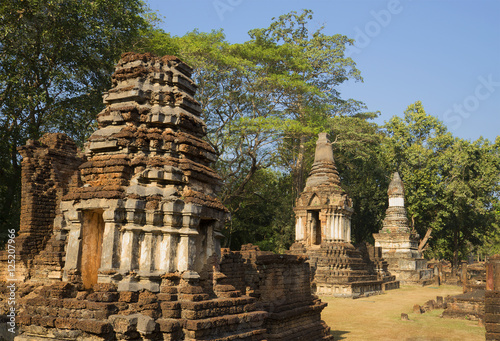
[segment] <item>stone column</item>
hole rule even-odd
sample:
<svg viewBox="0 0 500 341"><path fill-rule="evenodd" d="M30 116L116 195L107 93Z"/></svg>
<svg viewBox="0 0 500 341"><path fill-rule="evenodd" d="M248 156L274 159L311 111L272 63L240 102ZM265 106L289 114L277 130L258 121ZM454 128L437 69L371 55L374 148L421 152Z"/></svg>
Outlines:
<svg viewBox="0 0 500 341"><path fill-rule="evenodd" d="M81 239L80 239L82 220L82 213L76 210L72 210L64 214L68 223L69 228L67 228L69 231L67 239L67 248L65 264L64 268L66 272L70 270L75 270L79 268L79 264L81 251Z"/></svg>
<svg viewBox="0 0 500 341"><path fill-rule="evenodd" d="M342 240L342 218L340 213L337 213L337 240Z"/></svg>
<svg viewBox="0 0 500 341"><path fill-rule="evenodd" d="M101 254L101 264L100 268L103 270L110 270L114 267L113 260L113 255L115 254L117 247L116 242L119 238L119 232L114 218L115 218L114 210L108 210L103 213L103 219L105 224L104 228L103 237L102 249Z"/></svg>
<svg viewBox="0 0 500 341"><path fill-rule="evenodd" d="M500 291L500 255L491 256L486 264L486 290L491 290Z"/></svg>
<svg viewBox="0 0 500 341"><path fill-rule="evenodd" d="M325 237L325 238L327 241L331 241L333 238L333 225L332 214L330 210L327 210L326 215Z"/></svg>
<svg viewBox="0 0 500 341"><path fill-rule="evenodd" d="M169 272L173 272L175 264L174 263L175 253L172 251L175 250L175 237L170 233L165 233L158 237L158 241L157 266L158 270L168 273Z"/></svg>
<svg viewBox="0 0 500 341"><path fill-rule="evenodd" d="M308 245L310 245L314 244L315 238L315 229L314 227L312 214L313 213L309 212L307 214L307 225Z"/></svg>
<svg viewBox="0 0 500 341"><path fill-rule="evenodd" d="M500 255L491 256L486 264L486 280L485 303L485 327L486 331L485 338L487 341L492 340L500 340L500 318L499 320L500 312Z"/></svg>
<svg viewBox="0 0 500 341"><path fill-rule="evenodd" d="M79 268L79 264L81 249L80 228L73 228L69 230L68 236L67 249L68 251L66 255L65 268L66 271Z"/></svg>
<svg viewBox="0 0 500 341"><path fill-rule="evenodd" d="M336 240L338 239L338 233L337 218L337 214L335 213L333 213L333 239Z"/></svg>
<svg viewBox="0 0 500 341"><path fill-rule="evenodd" d="M340 240L343 241L345 240L345 222L344 217L342 213L340 213L339 216L340 217L339 222Z"/></svg>
<svg viewBox="0 0 500 341"><path fill-rule="evenodd" d="M305 241L306 237L306 233L307 215L303 212L297 213L298 217L296 224L296 241Z"/></svg>
<svg viewBox="0 0 500 341"><path fill-rule="evenodd" d="M121 247L120 268L121 272L126 272L132 270L133 262L133 254L134 236L134 232L130 230L125 230L122 235L121 242Z"/></svg>
<svg viewBox="0 0 500 341"><path fill-rule="evenodd" d="M152 268L152 248L153 236L151 232L145 232L144 234L144 238L141 244L139 262L139 269L141 272L145 272L147 273L151 272Z"/></svg>
<svg viewBox="0 0 500 341"><path fill-rule="evenodd" d="M302 222L302 217L298 216L297 217L295 227L295 233L296 239L295 241L297 242L303 239L301 234L302 230L301 228Z"/></svg>
<svg viewBox="0 0 500 341"><path fill-rule="evenodd" d="M339 215L339 224L340 240L343 241L345 240L345 223L344 216L341 212Z"/></svg>
<svg viewBox="0 0 500 341"><path fill-rule="evenodd" d="M207 239L206 246L206 259L207 259L212 256L215 252L216 247L215 249L214 231L214 227L213 225L209 225L207 228L207 230L205 233Z"/></svg>
<svg viewBox="0 0 500 341"><path fill-rule="evenodd" d="M191 253L190 250L190 235L185 235L185 234L180 236L180 240L178 245L177 260L177 270L180 272L187 271L185 270L190 270L190 263L192 263L192 260L190 260Z"/></svg>
<svg viewBox="0 0 500 341"><path fill-rule="evenodd" d="M351 218L349 215L347 218L347 242L350 243L351 241Z"/></svg>

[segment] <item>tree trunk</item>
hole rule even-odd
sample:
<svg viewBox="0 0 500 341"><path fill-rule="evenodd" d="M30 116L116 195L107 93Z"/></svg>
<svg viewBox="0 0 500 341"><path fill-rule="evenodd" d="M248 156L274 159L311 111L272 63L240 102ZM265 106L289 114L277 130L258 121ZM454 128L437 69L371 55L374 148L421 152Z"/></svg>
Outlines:
<svg viewBox="0 0 500 341"><path fill-rule="evenodd" d="M422 252L428 240L429 239L432 232L432 228L428 228L428 229L424 237L421 241L418 247L418 252ZM413 218L412 216L412 220L413 222ZM412 224L413 226L413 223Z"/></svg>
<svg viewBox="0 0 500 341"><path fill-rule="evenodd" d="M454 246L453 253L452 272L452 276L454 276L457 274L458 264L458 254L459 242L458 238L459 234L459 231L455 229L454 233L453 234L453 238Z"/></svg>
<svg viewBox="0 0 500 341"><path fill-rule="evenodd" d="M306 136L301 136L299 140L299 149L297 159L293 172L294 180L293 178L295 198L299 196L303 189L304 168L305 150Z"/></svg>
<svg viewBox="0 0 500 341"><path fill-rule="evenodd" d="M222 199L222 202L226 205L227 205L233 200L238 197L244 192L245 188L248 183L252 178L259 168L257 165L257 160L254 158L252 158L252 164L249 170L244 179L241 183L236 190L227 197Z"/></svg>

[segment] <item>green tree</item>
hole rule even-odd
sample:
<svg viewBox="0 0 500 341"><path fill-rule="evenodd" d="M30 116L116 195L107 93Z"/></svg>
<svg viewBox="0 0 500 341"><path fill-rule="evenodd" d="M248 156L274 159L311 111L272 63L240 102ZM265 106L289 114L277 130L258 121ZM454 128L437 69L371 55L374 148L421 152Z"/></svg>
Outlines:
<svg viewBox="0 0 500 341"><path fill-rule="evenodd" d="M381 155L381 142L383 137L377 124L367 121L373 114L357 114L350 116L336 116L332 121L332 128L334 139L333 146L337 168L340 174L342 187L346 190L353 200L354 212L352 219L352 238L355 243L366 241L373 242L372 234L378 232L382 226L382 221L387 202L387 188L390 180L388 176L390 173Z"/></svg>
<svg viewBox="0 0 500 341"><path fill-rule="evenodd" d="M452 259L455 268L457 267L460 259L465 259L469 251L468 244L475 246L479 245L484 241L483 236L488 235L495 230L498 199L500 192L500 151L499 146L481 138L473 142L456 138L453 144L443 155L441 162L441 187L440 209L437 215L444 225L437 232L437 237L443 239L448 247L443 255Z"/></svg>
<svg viewBox="0 0 500 341"><path fill-rule="evenodd" d="M374 154L371 150L378 140L375 125L367 122L377 114L362 112L366 110L362 103L352 100L343 100L336 89L338 85L350 78L361 80L353 61L344 56L345 47L352 42L347 37L339 35L329 36L322 33L322 27L313 32L308 29L312 16L310 10L299 14L293 12L275 19L268 28L250 30L250 40L242 44L229 44L221 30L208 33L192 32L182 37L173 37L157 29L149 33L150 38L142 48L160 54L176 54L194 68L193 78L199 87L196 97L203 107L203 117L208 127L207 138L220 156L216 166L225 182L220 197L227 206L234 207L252 192L253 179L260 170L269 169L291 175L294 198L301 189L306 170L310 165L314 156L314 144L318 132L327 131L337 137L336 147L340 152L353 156L357 167L366 168L363 162L373 161ZM241 225L233 224L233 230L251 230ZM374 220L366 217L361 221L370 221L373 230ZM286 199L287 205L293 208L293 200ZM346 156L342 161L352 162ZM364 194L367 199L373 194ZM357 190L362 192L363 188L359 186Z"/></svg>
<svg viewBox="0 0 500 341"><path fill-rule="evenodd" d="M390 171L399 171L405 186L405 197L408 214L420 235L424 235L428 228L436 229L442 224L438 215L439 206L438 197L440 190L440 168L443 154L453 143L453 138L444 125L436 118L426 113L421 102L419 101L408 107L404 114L404 118L395 116L385 125L384 130L387 137L383 141L383 154Z"/></svg>
<svg viewBox="0 0 500 341"><path fill-rule="evenodd" d="M63 131L81 143L93 127L94 118L102 108L102 92L109 88L111 71L120 54L130 49L138 40L142 31L149 25L145 15L146 10L141 0L11 0L0 3L0 101L0 129L2 136L0 155L2 163L0 170L0 223L3 229L15 227L16 221L8 221L5 217L19 217L20 161L15 147L25 144L26 139L37 139L46 131Z"/></svg>
<svg viewBox="0 0 500 341"><path fill-rule="evenodd" d="M478 238L481 240L479 245L475 247L475 251L477 254L478 258L483 259L487 256L491 256L496 254L500 254L500 201L498 197L496 197L493 203L493 208L494 222L489 230Z"/></svg>
<svg viewBox="0 0 500 341"><path fill-rule="evenodd" d="M270 250L282 252L290 247L294 240L294 224L293 203L294 199L291 183L291 175L268 169L260 169L252 178L239 198L230 202L228 207L232 213L231 223L226 231L226 245L232 249L239 249L243 244L252 243L257 245L263 250Z"/></svg>
<svg viewBox="0 0 500 341"><path fill-rule="evenodd" d="M406 200L408 213L415 223L415 227L421 235L429 228L433 228L433 237L430 242L431 248L429 255L439 258L451 259L456 270L459 260L467 257L468 245L478 245L484 240L483 236L492 232L497 218L500 176L499 138L494 144L481 138L472 142L453 137L438 119L426 113L420 101L408 107L403 118L393 117L385 126L386 137L383 141L384 156L388 165L393 170L399 170L405 184Z"/></svg>
<svg viewBox="0 0 500 341"><path fill-rule="evenodd" d="M251 30L249 34L252 39L244 45L246 56L256 64L260 76L256 84L261 91L265 91L272 101L275 115L263 118L259 123L273 127L282 137L280 146L286 156L282 161L284 166L292 171L293 187L296 196L302 191L305 177L306 156L314 151L314 142L318 133L324 131L334 116L357 112L361 105L357 102L341 99L338 86L349 79L362 80L353 60L344 54L347 45L352 44L353 40L343 35L324 35L322 26L314 31L310 29L312 18L312 11L304 10L299 15L294 11L274 19L268 28Z"/></svg>

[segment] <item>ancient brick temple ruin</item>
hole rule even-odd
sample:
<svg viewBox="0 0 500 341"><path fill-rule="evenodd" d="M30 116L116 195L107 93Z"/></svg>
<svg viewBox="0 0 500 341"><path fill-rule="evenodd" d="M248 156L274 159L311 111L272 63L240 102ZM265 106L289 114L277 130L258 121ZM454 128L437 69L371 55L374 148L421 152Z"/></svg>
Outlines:
<svg viewBox="0 0 500 341"><path fill-rule="evenodd" d="M339 175L335 165L331 143L327 140L327 133L320 133L317 142L314 162L304 189L297 200L294 210L296 215L295 242L290 249L289 253L307 255L314 273L313 286L317 294L344 297L358 297L364 295L377 294L387 289L398 288L399 284L387 270L387 263L382 259L380 249L371 247L365 250L369 257L363 257L363 253L351 244L351 217L354 212L352 202L346 192L341 188Z"/></svg>
<svg viewBox="0 0 500 341"><path fill-rule="evenodd" d="M484 302L485 308L485 315L484 319L486 332L485 337L485 341L496 340L496 341L500 340L500 255L493 255L488 261L486 265L486 289Z"/></svg>
<svg viewBox="0 0 500 341"><path fill-rule="evenodd" d="M75 145L62 134L48 134L39 142L30 142L22 148L23 190L19 258L17 316L18 341L37 340L301 340L332 340L329 329L321 319L321 312L326 305L311 294L309 264L300 256L268 254L248 245L240 252L221 251L221 230L229 212L215 196L222 179L209 167L215 159L214 150L203 139L207 127L200 117L200 106L194 98L196 87L190 78L191 68L175 57L128 53L123 55L112 77L113 87L104 96L105 109L98 116L98 129L86 142L84 154L78 155ZM2 262L3 294L7 292L5 284L8 274Z"/></svg>
<svg viewBox="0 0 500 341"><path fill-rule="evenodd" d="M486 268L484 263L473 263L468 265L466 261L462 261L460 271L461 275L460 282L462 283L463 293L456 295L447 297L446 303L447 301L446 307L441 316L447 318L459 318L471 320L479 319L484 320L485 312L485 301L486 279Z"/></svg>
<svg viewBox="0 0 500 341"><path fill-rule="evenodd" d="M431 280L433 276L433 269L427 269L427 263L418 250L419 236L416 232L411 230L409 226L405 205L404 190L404 186L398 172L394 172L388 190L389 204L383 224L383 228L378 233L373 235L375 240L375 246L382 248L382 256L389 264L389 271L397 276L395 277L403 283L421 283L427 280Z"/></svg>

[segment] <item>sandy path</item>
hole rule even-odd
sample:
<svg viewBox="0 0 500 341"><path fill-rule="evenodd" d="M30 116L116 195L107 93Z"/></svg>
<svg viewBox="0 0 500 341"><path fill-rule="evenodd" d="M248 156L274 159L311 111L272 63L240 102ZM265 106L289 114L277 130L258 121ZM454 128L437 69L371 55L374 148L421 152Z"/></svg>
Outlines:
<svg viewBox="0 0 500 341"><path fill-rule="evenodd" d="M476 321L445 319L439 317L443 310L436 310L423 314L413 314L413 304L423 305L428 300L441 296L454 295L462 292L461 287L451 286L430 286L426 287L414 286L404 286L400 289L388 291L386 294L357 299L348 299L321 297L328 305L322 313L323 320L331 327L335 340L354 341L386 341L393 340L418 341L465 340L469 341L484 340L485 331L484 327L480 327ZM410 321L401 321L401 312L409 315Z"/></svg>

